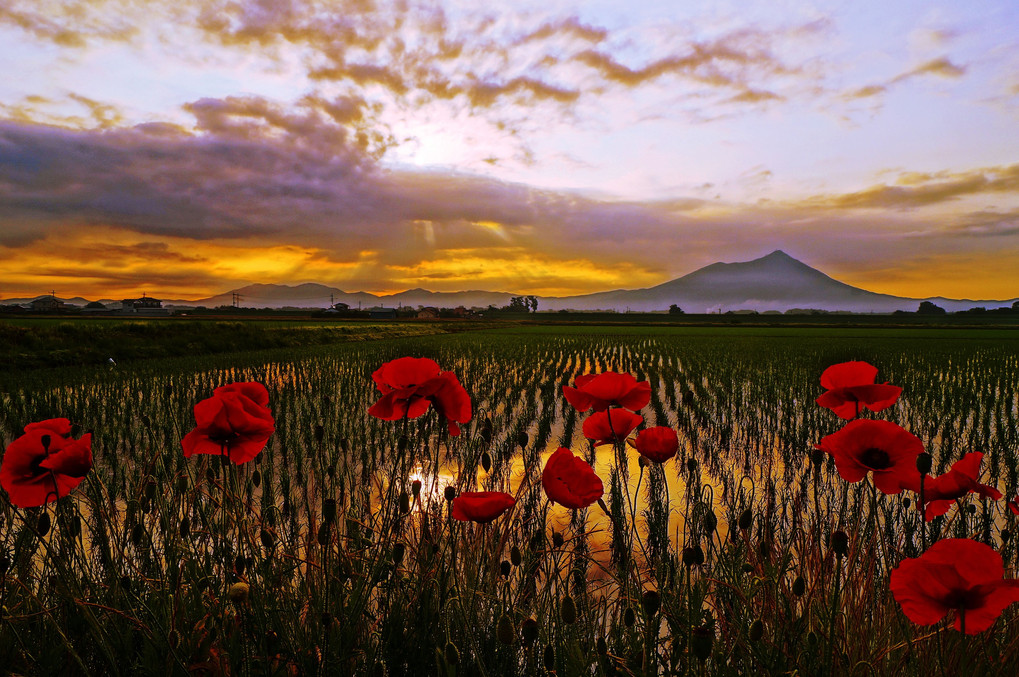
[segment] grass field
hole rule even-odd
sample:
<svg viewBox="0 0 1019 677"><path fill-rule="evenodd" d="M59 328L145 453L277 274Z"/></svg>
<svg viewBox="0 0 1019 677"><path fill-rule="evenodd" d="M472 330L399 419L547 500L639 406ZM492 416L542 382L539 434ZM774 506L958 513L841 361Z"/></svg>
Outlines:
<svg viewBox="0 0 1019 677"><path fill-rule="evenodd" d="M441 335L427 325L358 325L360 341L300 337L303 332L343 332L342 328L185 322L168 334L128 324L87 332L58 322L28 331L35 342L24 354L68 349L101 355L137 331L129 356L114 365L28 361L0 375L0 430L7 445L31 422L63 416L91 435L95 466L75 492L45 508L16 509L0 494L0 666L18 674L230 674L529 675L548 670L560 675L747 674L1018 674L1019 612L1010 606L989 630L965 638L946 624L915 626L889 592L890 572L923 551L920 514L899 495L876 493L868 482L847 484L814 445L843 423L817 404L822 370L834 363L864 359L904 392L892 409L868 416L896 422L923 440L938 475L968 451L984 451L982 479L1006 494L1001 502L971 496L928 525L925 540L966 536L991 545L1004 559L1006 577L1016 577L1015 517L1004 505L1019 490L1019 330L512 325ZM665 425L679 431L680 454L664 464L643 467L624 445L591 448L580 430L586 415L569 406L561 392L578 374L623 371L652 385L643 425ZM247 380L267 385L276 431L257 460L235 467L208 455L184 459L179 440L196 425L191 408L220 385ZM475 415L458 438L447 435L433 412L409 421L381 422L366 413L379 396L370 376L382 363L407 355L429 357L455 373L471 396ZM539 479L547 457L562 444L590 461L605 485L604 505L575 510L549 504ZM489 525L450 520L446 486L457 491L508 491L518 499L513 509ZM838 529L850 536L847 553L836 557L829 538ZM186 348L206 332L210 343ZM62 348L64 331L78 348ZM22 330L6 323L5 337Z"/></svg>

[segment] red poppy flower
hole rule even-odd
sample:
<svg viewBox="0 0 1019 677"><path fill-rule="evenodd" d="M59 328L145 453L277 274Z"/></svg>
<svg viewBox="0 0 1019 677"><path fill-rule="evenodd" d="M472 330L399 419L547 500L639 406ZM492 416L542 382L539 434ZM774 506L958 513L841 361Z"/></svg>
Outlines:
<svg viewBox="0 0 1019 677"><path fill-rule="evenodd" d="M940 621L950 612L955 612L954 628L961 631L963 612L965 616L965 634L976 634L990 627L1005 608L1019 599L1019 580L1003 580L1004 572L1002 557L988 545L968 539L943 539L934 544L920 558L907 558L891 573L890 586L893 595L908 618L919 625L931 625Z"/></svg>
<svg viewBox="0 0 1019 677"><path fill-rule="evenodd" d="M649 381L637 382L634 376L628 373L605 372L600 374L589 374L576 377L575 387L563 386L563 392L566 400L579 411L584 412L593 407L594 411L601 412L612 406L616 406L635 411L647 406L650 401L651 390Z"/></svg>
<svg viewBox="0 0 1019 677"><path fill-rule="evenodd" d="M1011 512L1016 515L1019 515L1019 497L1017 497L1008 502L1008 507Z"/></svg>
<svg viewBox="0 0 1019 677"><path fill-rule="evenodd" d="M427 358L404 357L383 364L372 376L382 396L369 410L369 414L382 420L398 420L405 417L416 418L423 415L431 405L447 423L450 434L455 436L460 434L458 423L465 423L471 420L472 412L470 397L452 371L443 372L435 361Z"/></svg>
<svg viewBox="0 0 1019 677"><path fill-rule="evenodd" d="M604 493L603 483L589 464L564 447L560 447L549 457L542 474L542 484L548 498L569 508L578 509L587 507L597 501Z"/></svg>
<svg viewBox="0 0 1019 677"><path fill-rule="evenodd" d="M624 409L617 408L591 414L584 422L582 428L584 436L598 446L624 440L635 428L643 422L643 418L639 415Z"/></svg>
<svg viewBox="0 0 1019 677"><path fill-rule="evenodd" d="M994 500L1000 499L1003 495L995 488L978 482L983 454L978 452L965 454L964 458L953 464L949 472L937 477L927 477L924 481L924 496L926 521L930 521L935 517L945 514L956 500L972 492ZM919 493L919 475L911 479L909 485L903 487Z"/></svg>
<svg viewBox="0 0 1019 677"><path fill-rule="evenodd" d="M679 442L677 432L669 427L657 426L640 431L634 440L627 439L627 443L634 448L644 457L652 462L663 463L677 454Z"/></svg>
<svg viewBox="0 0 1019 677"><path fill-rule="evenodd" d="M885 409L895 403L901 393L901 387L884 384L875 384L877 368L860 360L831 365L821 374L821 385L828 390L815 400L819 405L832 410L842 419L852 419L860 413L860 404L875 412Z"/></svg>
<svg viewBox="0 0 1019 677"><path fill-rule="evenodd" d="M509 494L504 492L482 491L484 492L464 492L453 499L451 516L455 519L462 521L473 521L479 523L489 523L501 515L516 503L515 498Z"/></svg>
<svg viewBox="0 0 1019 677"><path fill-rule="evenodd" d="M886 494L895 494L919 482L919 474L916 468L916 457L924 450L921 440L894 423L882 420L863 419L851 421L839 431L825 437L815 447L829 453L833 458L840 476L847 481L854 483L861 480L870 471L876 487Z"/></svg>
<svg viewBox="0 0 1019 677"><path fill-rule="evenodd" d="M0 484L9 496L12 504L24 508L41 506L67 495L81 483L93 464L91 449L91 434L87 433L77 440L70 437L71 429L70 421L65 418L56 418L30 424L24 428L24 434L13 441L7 446L0 468Z"/></svg>
<svg viewBox="0 0 1019 677"><path fill-rule="evenodd" d="M269 438L275 430L275 421L268 406L269 398L267 389L261 383L247 382L231 384L214 389L213 396L196 404L194 408L196 428L185 436L181 443L186 458L197 454L226 455L235 465L252 460L263 450Z"/></svg>

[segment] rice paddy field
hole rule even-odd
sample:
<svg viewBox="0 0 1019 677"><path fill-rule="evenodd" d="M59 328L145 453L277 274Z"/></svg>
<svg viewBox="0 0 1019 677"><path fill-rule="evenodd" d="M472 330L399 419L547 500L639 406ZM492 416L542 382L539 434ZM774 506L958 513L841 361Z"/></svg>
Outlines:
<svg viewBox="0 0 1019 677"><path fill-rule="evenodd" d="M0 374L0 431L6 448L31 422L67 417L76 437L90 431L94 466L74 492L42 508L18 508L0 492L0 672L7 674L200 675L1019 675L1019 605L1007 606L987 630L964 636L947 620L921 626L909 619L889 589L892 571L939 539L968 538L991 546L1003 559L1005 579L1017 578L1016 516L1006 506L1019 490L1019 331L1012 329L851 329L526 326L197 357L168 357L97 366L18 370ZM968 452L984 452L980 479L1005 495L997 501L971 493L925 527L913 493L887 494L841 478L831 457L813 446L846 423L815 403L826 367L855 359L868 362L903 393L891 408L862 417L893 421L921 439L938 476ZM662 464L646 464L625 444L592 447L581 430L587 415L567 403L562 390L582 374L625 372L651 385L641 427L667 426L678 432L679 454ZM194 406L216 388L234 382L264 383L276 429L262 453L239 466L212 455L183 456L181 441L195 426ZM367 413L380 396L371 374L385 363L405 356L428 357L455 374L472 399L472 417L454 437L432 408L420 417L386 422ZM589 462L604 484L603 499L581 510L550 503L540 480L547 458L562 445ZM507 491L516 505L489 523L452 520L450 498L471 491ZM844 550L832 545L836 531L848 536Z"/></svg>

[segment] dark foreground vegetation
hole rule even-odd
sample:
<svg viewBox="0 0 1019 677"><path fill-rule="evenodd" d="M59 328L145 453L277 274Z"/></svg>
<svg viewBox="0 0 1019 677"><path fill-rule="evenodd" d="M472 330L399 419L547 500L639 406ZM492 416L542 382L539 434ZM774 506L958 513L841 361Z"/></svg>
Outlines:
<svg viewBox="0 0 1019 677"><path fill-rule="evenodd" d="M16 674L381 675L959 675L1019 673L1019 605L1008 606L980 633L964 635L952 627L958 613L924 626L913 621L890 590L893 571L952 537L986 545L1002 557L1004 579L1016 578L1016 516L1007 506L1019 484L1019 337L1014 331L509 326L454 335L418 336L219 355L154 358L92 368L27 370L0 379L0 432L7 447L33 422L67 417L72 440L89 433L94 466L67 495L42 507L18 507L0 492L0 669ZM967 493L925 525L916 492L843 479L832 455L814 447L846 423L816 402L827 366L864 359L902 391L892 406L859 417L894 422L918 438L932 458L931 476L943 475L968 452L983 452L979 480L1003 493L1003 500ZM621 441L593 448L584 433L589 417L563 397L578 375L609 371L631 374L651 387L637 430L663 425L678 432L678 454L649 464ZM382 394L371 376L381 365L406 355L430 357L455 375L471 397L471 417L454 437L433 408L416 418L384 422L367 414ZM239 465L215 455L185 456L181 441L200 427L195 406L226 384L264 383L274 428L263 451ZM589 463L605 485L602 502L575 509L552 503L541 478L548 459L561 445ZM515 505L488 523L453 520L451 498L473 491L506 492Z"/></svg>

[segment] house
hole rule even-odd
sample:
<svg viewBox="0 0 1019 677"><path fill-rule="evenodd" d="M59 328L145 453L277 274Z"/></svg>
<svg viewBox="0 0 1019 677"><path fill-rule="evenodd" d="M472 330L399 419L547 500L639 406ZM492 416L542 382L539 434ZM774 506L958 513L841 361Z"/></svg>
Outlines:
<svg viewBox="0 0 1019 677"><path fill-rule="evenodd" d="M421 319L437 319L439 316L439 310L434 307L424 307L416 313L416 318Z"/></svg>
<svg viewBox="0 0 1019 677"><path fill-rule="evenodd" d="M395 308L376 307L369 310L369 315L371 319L395 319L397 315L397 312Z"/></svg>
<svg viewBox="0 0 1019 677"><path fill-rule="evenodd" d="M135 310L148 309L155 309L162 308L162 301L151 297L147 297L143 292L142 298L128 299L121 300L122 308L126 310L132 308Z"/></svg>
<svg viewBox="0 0 1019 677"><path fill-rule="evenodd" d="M340 312L345 312L349 311L349 304L341 302L339 302L332 305L332 310Z"/></svg>
<svg viewBox="0 0 1019 677"><path fill-rule="evenodd" d="M50 295L37 298L30 302L31 310L35 312L50 312L58 310L62 310L66 308L65 304L54 296Z"/></svg>

